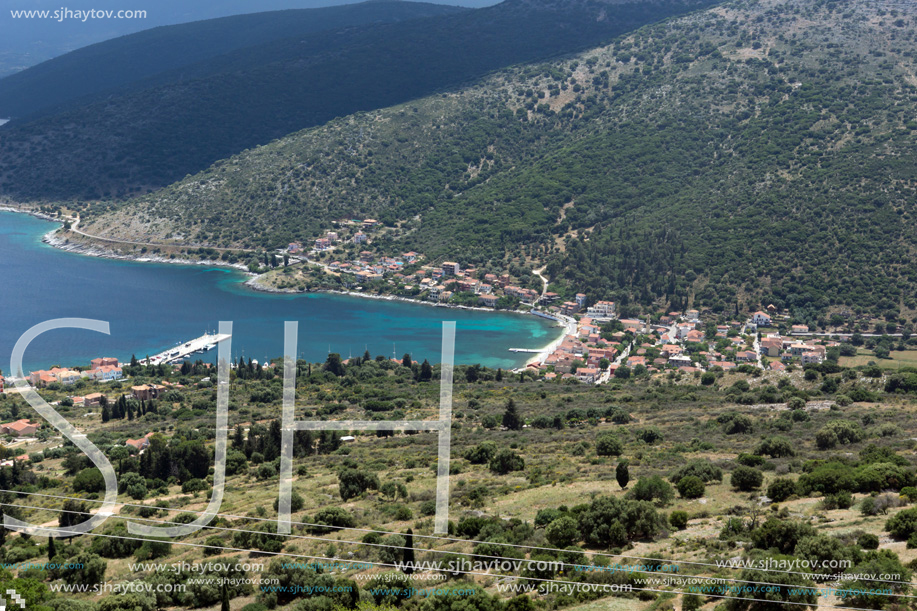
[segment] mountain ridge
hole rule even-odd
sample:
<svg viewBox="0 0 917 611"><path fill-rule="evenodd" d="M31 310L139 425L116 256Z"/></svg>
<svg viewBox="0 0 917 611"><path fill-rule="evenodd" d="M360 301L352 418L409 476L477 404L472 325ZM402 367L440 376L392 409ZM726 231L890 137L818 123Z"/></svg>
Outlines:
<svg viewBox="0 0 917 611"><path fill-rule="evenodd" d="M598 0L583 0L562 11L555 2L542 11L531 11L512 4L345 31L323 32L310 36L304 46L298 38L281 40L250 51L262 60L253 66L237 55L205 78L178 81L101 100L23 124L4 126L0 134L0 194L19 200L120 199L158 188L240 151L340 116L381 108L470 83L497 69L583 49L647 23L711 3L707 0L664 0L646 3L609 4Z"/></svg>
<svg viewBox="0 0 917 611"><path fill-rule="evenodd" d="M553 281L588 290L591 298L680 309L690 303L720 312L764 302L790 306L804 316L854 309L891 317L917 315L917 274L907 264L915 254L913 145L917 123L911 119L916 101L914 11L892 13L846 1L765 0L731 2L655 25L569 59L509 69L462 91L341 119L236 156L115 212L91 211L88 225L104 234L141 233L168 244L177 236L203 244L269 248L318 236L334 219L352 215L381 219L394 230L378 247L392 252L417 251L490 269L544 265Z"/></svg>

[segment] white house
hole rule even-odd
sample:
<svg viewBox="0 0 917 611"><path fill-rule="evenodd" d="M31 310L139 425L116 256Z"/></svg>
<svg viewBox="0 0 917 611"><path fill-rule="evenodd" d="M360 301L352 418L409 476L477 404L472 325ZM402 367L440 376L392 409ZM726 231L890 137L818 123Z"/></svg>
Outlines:
<svg viewBox="0 0 917 611"><path fill-rule="evenodd" d="M758 311L753 314L751 321L757 325L764 326L771 326L772 322L771 316L764 312Z"/></svg>

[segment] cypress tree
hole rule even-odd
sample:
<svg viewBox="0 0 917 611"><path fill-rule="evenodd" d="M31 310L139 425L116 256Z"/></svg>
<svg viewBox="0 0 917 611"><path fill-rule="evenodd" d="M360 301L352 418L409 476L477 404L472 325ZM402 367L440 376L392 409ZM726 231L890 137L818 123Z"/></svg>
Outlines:
<svg viewBox="0 0 917 611"><path fill-rule="evenodd" d="M414 573L415 554L413 546L413 531L409 528L405 534L405 548L403 551L403 566L402 571L407 575Z"/></svg>
<svg viewBox="0 0 917 611"><path fill-rule="evenodd" d="M629 481L629 476L628 461L623 460L617 465L616 472L616 479L619 485L622 489L626 488Z"/></svg>

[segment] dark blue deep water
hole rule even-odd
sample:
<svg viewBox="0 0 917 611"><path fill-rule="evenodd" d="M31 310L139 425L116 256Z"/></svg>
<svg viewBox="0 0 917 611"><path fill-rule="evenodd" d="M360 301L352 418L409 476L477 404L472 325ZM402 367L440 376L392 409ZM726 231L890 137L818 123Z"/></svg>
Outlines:
<svg viewBox="0 0 917 611"><path fill-rule="evenodd" d="M86 365L95 356L113 356L125 360L135 353L139 359L217 329L220 320L234 321L232 354L261 361L283 355L283 321L300 321L299 356L312 361L323 361L329 351L358 357L367 347L374 356L410 353L415 360L439 362L442 321L456 321L456 362L508 368L519 366L531 355L507 352L509 347L540 348L557 336L559 330L536 316L461 310L328 294L280 295L259 293L242 286L246 276L236 271L203 267L114 261L59 251L41 242L41 236L57 225L22 214L0 212L0 369L9 374L10 350L23 332L34 325L52 319L70 317L98 319L110 322L111 336L87 331L54 331L34 341L25 357L25 371L57 365L71 366ZM200 357L213 361L216 350Z"/></svg>

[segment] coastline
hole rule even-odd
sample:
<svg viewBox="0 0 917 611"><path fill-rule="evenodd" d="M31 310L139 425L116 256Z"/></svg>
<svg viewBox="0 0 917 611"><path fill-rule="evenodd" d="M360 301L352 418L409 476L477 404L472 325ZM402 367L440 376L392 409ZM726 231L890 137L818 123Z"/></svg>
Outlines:
<svg viewBox="0 0 917 611"><path fill-rule="evenodd" d="M198 260L171 258L152 255L138 255L122 254L106 248L83 243L71 242L58 236L60 226L43 235L40 241L54 248L80 255L115 260L145 263L161 263L183 265L200 265L234 270L242 272L249 277L241 284L252 291L277 294L305 294L309 292L335 294L351 297L389 301L395 301L431 307L458 309L491 313L503 313L533 316L532 310L496 310L492 308L437 303L393 295L375 295L352 291L329 289L320 289L313 291L304 291L285 289L278 289L261 285L258 281L261 275L250 272L247 267L240 264L230 264L220 260ZM542 361L561 343L569 330L570 321L565 325L558 325L559 334L529 359L522 368L526 367L533 362ZM61 220L33 210L16 208L0 204L0 212L9 212L25 214L60 224Z"/></svg>
<svg viewBox="0 0 917 611"><path fill-rule="evenodd" d="M534 315L532 310L497 310L489 308L448 304L442 304L421 300L392 295L377 295L351 291L328 289L321 289L313 291L304 291L285 289L279 289L263 286L258 283L259 275L255 275L242 284L255 291L260 292L279 294L289 294L324 293L388 301L395 301L432 307L477 311L491 313L501 313L527 315ZM570 331L570 325L576 323L570 319L566 324L554 326L561 329L560 334L543 347L518 369L524 369L534 362L542 362L559 346Z"/></svg>
<svg viewBox="0 0 917 611"><path fill-rule="evenodd" d="M570 333L575 333L576 327L576 321L572 318L560 315L564 324L559 325L563 329L560 335L542 348L539 352L526 361L525 368L534 363L542 363L563 341Z"/></svg>
<svg viewBox="0 0 917 611"><path fill-rule="evenodd" d="M59 229L55 229L42 236L42 242L62 251L88 256L115 260L130 261L145 263L162 263L182 265L201 265L231 269L249 274L248 268L240 264L232 264L217 260L197 260L174 258L151 255L143 255L137 256L121 254L100 247L70 242L55 235Z"/></svg>
<svg viewBox="0 0 917 611"><path fill-rule="evenodd" d="M371 294L353 291L330 289L319 289L312 291L305 291L285 289L278 289L261 285L257 282L261 275L255 275L244 283L244 284L253 290L266 293L283 294L325 293L389 301L396 301L441 308L460 309L493 313L505 313L531 315L529 310L498 310L491 308L437 303L394 295L385 295Z"/></svg>

